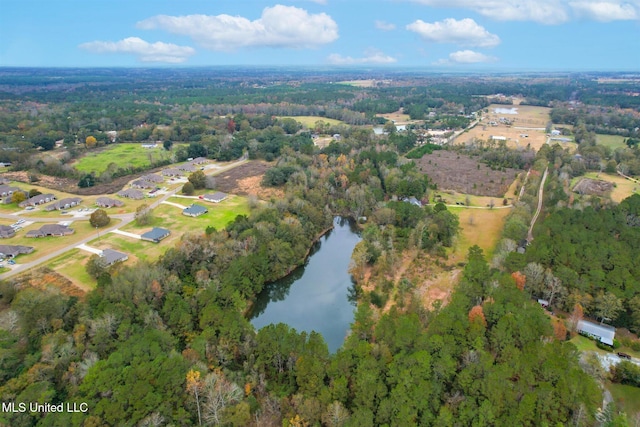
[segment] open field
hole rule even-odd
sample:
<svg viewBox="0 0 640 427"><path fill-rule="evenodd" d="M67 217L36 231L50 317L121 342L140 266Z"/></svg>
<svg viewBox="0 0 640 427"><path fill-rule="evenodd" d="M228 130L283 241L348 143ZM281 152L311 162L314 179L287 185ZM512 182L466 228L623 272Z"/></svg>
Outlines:
<svg viewBox="0 0 640 427"><path fill-rule="evenodd" d="M511 209L476 209L458 208L450 207L449 210L458 216L461 229L458 236L454 247L448 259L454 263L466 261L468 250L471 246L476 245L483 249L486 259L490 260L496 245L501 235L506 216L510 213Z"/></svg>
<svg viewBox="0 0 640 427"><path fill-rule="evenodd" d="M115 163L120 167L149 167L153 161L157 161L167 159L171 159L173 153L165 151L161 144L154 148L143 148L142 144L132 143L121 143L110 145L100 150L93 151L72 164L77 170L84 172L95 172L99 174L105 171L110 163Z"/></svg>
<svg viewBox="0 0 640 427"><path fill-rule="evenodd" d="M611 393L613 398L616 403L618 408L626 413L629 420L633 422L635 416L640 415L640 388L629 385L619 384L607 383L606 387Z"/></svg>
<svg viewBox="0 0 640 427"><path fill-rule="evenodd" d="M439 190L453 190L462 193L482 196L499 197L505 196L514 179L521 171L514 169L507 169L503 172L491 168L471 157L451 151L441 150L426 155L416 161L420 171L428 175L431 180L436 183Z"/></svg>
<svg viewBox="0 0 640 427"><path fill-rule="evenodd" d="M436 203L441 201L447 205L453 205L458 204L474 207L488 207L493 202L495 207L503 206L503 197L479 196L457 192L452 190L444 190L442 191L434 191L430 202ZM514 196L512 190L511 192L507 191L506 195L508 205L514 202L516 196ZM467 205L467 201L470 203Z"/></svg>
<svg viewBox="0 0 640 427"><path fill-rule="evenodd" d="M344 124L344 122L340 120L334 119L318 116L278 116L279 119L289 118L293 119L300 123L305 127L310 129L315 128L317 122L319 121L332 126L342 124Z"/></svg>
<svg viewBox="0 0 640 427"><path fill-rule="evenodd" d="M618 203L635 193L640 193L640 185L624 178L618 175L614 175L603 173L591 172L584 175L585 178L605 181L613 183L614 187L609 196L613 201ZM572 178L571 185L572 189L575 185L582 177Z"/></svg>
<svg viewBox="0 0 640 427"><path fill-rule="evenodd" d="M26 232L32 230L38 229L45 223L35 223L26 227L18 232L15 237L8 239L3 239L2 243L12 245L21 245L34 247L35 251L30 254L20 255L16 259L18 263L24 263L32 261L40 257L44 254L54 251L73 244L92 234L97 235L96 229L92 227L88 221L76 221L68 226L76 231L70 236L51 236L39 238L29 238L25 237ZM111 222L109 226L117 224L120 220L112 218Z"/></svg>
<svg viewBox="0 0 640 427"><path fill-rule="evenodd" d="M264 200L283 197L283 191L277 188L265 187L261 185L262 178L266 170L272 166L264 162L256 161L252 161L241 165L233 169L217 175L216 180L216 186L218 190L228 193L243 195L253 195Z"/></svg>
<svg viewBox="0 0 640 427"><path fill-rule="evenodd" d="M404 123L411 121L410 115L408 114L404 114L403 112L397 111L399 112L380 114L376 114L377 117L382 117L388 120L396 122L397 124Z"/></svg>
<svg viewBox="0 0 640 427"><path fill-rule="evenodd" d="M612 135L596 134L596 143L610 148L612 151L618 148L627 148L627 146L624 142L625 138L622 136L616 135Z"/></svg>
<svg viewBox="0 0 640 427"><path fill-rule="evenodd" d="M79 249L72 249L64 254L55 258L47 264L47 267L70 280L74 285L85 292L95 288L96 281L86 272L85 267L86 263L92 254Z"/></svg>
<svg viewBox="0 0 640 427"><path fill-rule="evenodd" d="M546 143L547 137L544 129L550 119L549 115L550 109L545 107L523 106L516 106L493 104L487 108L488 113L483 113L482 121L472 129L464 132L454 140L456 144L466 144L474 139L478 139L488 141L491 136L502 136L507 138L507 146L518 148L530 145L533 149L538 150ZM495 110L501 108L508 109L517 108L517 114L512 114L496 113ZM500 117L511 121L511 125L500 122ZM496 125L490 125L492 121Z"/></svg>

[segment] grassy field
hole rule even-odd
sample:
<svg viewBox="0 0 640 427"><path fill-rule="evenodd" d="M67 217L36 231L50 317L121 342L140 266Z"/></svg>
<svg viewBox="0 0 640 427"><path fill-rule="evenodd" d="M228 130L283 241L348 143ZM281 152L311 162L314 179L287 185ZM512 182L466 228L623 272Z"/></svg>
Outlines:
<svg viewBox="0 0 640 427"><path fill-rule="evenodd" d="M625 148L627 147L623 140L626 139L622 136L614 135L596 134L596 143L610 148L612 150L619 148Z"/></svg>
<svg viewBox="0 0 640 427"><path fill-rule="evenodd" d="M483 249L486 259L490 260L496 245L500 237L504 224L505 218L511 210L509 209L477 209L457 208L449 207L449 211L458 215L461 229L455 245L449 259L455 263L465 261L470 247L476 245Z"/></svg>
<svg viewBox="0 0 640 427"><path fill-rule="evenodd" d="M70 228L74 229L75 233L69 236L64 236L58 237L52 236L40 238L29 238L25 237L26 232L32 230L38 229L45 223L35 223L19 231L15 237L3 241L4 244L30 246L35 248L35 251L30 254L24 255L20 255L17 259L18 263L24 263L32 261L40 257L44 254L54 251L73 244L92 234L96 234L96 230L92 227L88 221L76 221L71 224ZM112 219L110 225L115 225L120 220Z"/></svg>
<svg viewBox="0 0 640 427"><path fill-rule="evenodd" d="M633 420L633 418L636 414L640 414L640 388L628 385L608 383L606 387L611 393L614 400L618 406L618 408L624 411L627 415L629 420Z"/></svg>
<svg viewBox="0 0 640 427"><path fill-rule="evenodd" d="M48 267L72 281L76 286L85 291L89 291L95 287L97 281L86 272L85 267L87 261L91 256L91 254L85 251L78 249L72 249L64 254L55 258L46 265Z"/></svg>
<svg viewBox="0 0 640 427"><path fill-rule="evenodd" d="M300 123L307 128L315 128L316 122L320 121L332 126L342 124L345 122L339 120L318 116L279 116L280 119L289 118L293 119Z"/></svg>
<svg viewBox="0 0 640 427"><path fill-rule="evenodd" d="M95 172L99 174L105 171L110 163L115 162L120 167L134 166L135 167L147 167L151 165L151 160L156 161L171 158L172 154L164 150L160 144L157 148L147 149L136 143L122 143L109 146L99 151L94 151L83 157L73 164L76 169L82 172Z"/></svg>

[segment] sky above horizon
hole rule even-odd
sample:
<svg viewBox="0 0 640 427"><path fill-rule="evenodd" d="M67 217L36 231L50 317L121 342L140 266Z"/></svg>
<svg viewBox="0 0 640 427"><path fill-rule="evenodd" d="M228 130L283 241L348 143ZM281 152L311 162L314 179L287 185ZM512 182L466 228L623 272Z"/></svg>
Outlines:
<svg viewBox="0 0 640 427"><path fill-rule="evenodd" d="M433 71L443 70L468 71L545 71L549 70L640 71L640 0L275 0L4 0L0 0L0 66L69 67L211 66L229 65L286 66L418 67Z"/></svg>

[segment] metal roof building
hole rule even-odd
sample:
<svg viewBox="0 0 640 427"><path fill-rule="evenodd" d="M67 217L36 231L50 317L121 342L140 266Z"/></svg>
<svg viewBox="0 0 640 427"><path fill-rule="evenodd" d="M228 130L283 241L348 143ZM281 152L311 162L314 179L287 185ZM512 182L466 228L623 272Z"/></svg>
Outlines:
<svg viewBox="0 0 640 427"><path fill-rule="evenodd" d="M193 204L183 210L183 215L192 216L192 217L196 217L208 212L207 208L203 206L195 204Z"/></svg>
<svg viewBox="0 0 640 427"><path fill-rule="evenodd" d="M615 328L609 325L599 324L583 320L580 320L577 325L577 329L579 333L597 339L601 342L608 345L613 346L613 342L615 335Z"/></svg>
<svg viewBox="0 0 640 427"><path fill-rule="evenodd" d="M170 231L167 229L155 227L153 229L141 235L141 239L144 240L151 241L157 243L170 235Z"/></svg>

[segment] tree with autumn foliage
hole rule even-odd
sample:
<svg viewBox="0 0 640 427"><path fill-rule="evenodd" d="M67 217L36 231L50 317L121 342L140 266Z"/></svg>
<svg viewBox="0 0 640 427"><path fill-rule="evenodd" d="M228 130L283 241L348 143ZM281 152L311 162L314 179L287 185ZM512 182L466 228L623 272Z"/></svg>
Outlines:
<svg viewBox="0 0 640 427"><path fill-rule="evenodd" d="M200 392L203 386L203 384L200 379L201 373L198 371L192 369L187 372L186 379L186 390L193 395L196 402L198 417L198 424L202 425L201 413L200 404Z"/></svg>
<svg viewBox="0 0 640 427"><path fill-rule="evenodd" d="M511 276L514 280L517 288L522 291L523 291L525 286L526 280L526 276L519 271L517 271L513 273L512 272Z"/></svg>
<svg viewBox="0 0 640 427"><path fill-rule="evenodd" d="M575 303L573 311L568 321L569 331L573 334L575 334L577 329L578 322L584 318L584 312L582 307L579 303Z"/></svg>
<svg viewBox="0 0 640 427"><path fill-rule="evenodd" d="M86 147L89 148L94 148L97 144L97 139L93 136L89 135L91 136L86 137L85 142Z"/></svg>
<svg viewBox="0 0 640 427"><path fill-rule="evenodd" d="M486 327L487 326L487 322L484 314L483 307L480 305L476 305L470 310L468 315L469 321L470 323L474 323L476 322L481 324Z"/></svg>

